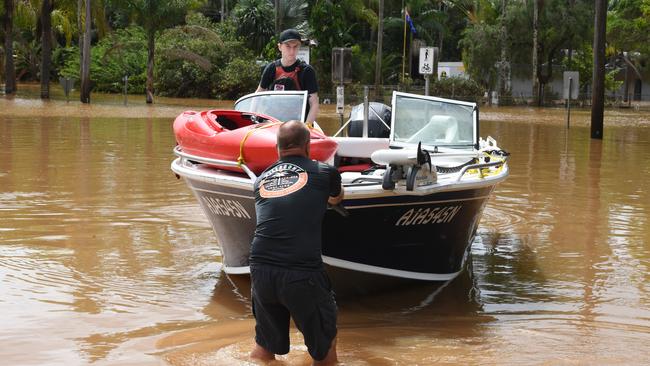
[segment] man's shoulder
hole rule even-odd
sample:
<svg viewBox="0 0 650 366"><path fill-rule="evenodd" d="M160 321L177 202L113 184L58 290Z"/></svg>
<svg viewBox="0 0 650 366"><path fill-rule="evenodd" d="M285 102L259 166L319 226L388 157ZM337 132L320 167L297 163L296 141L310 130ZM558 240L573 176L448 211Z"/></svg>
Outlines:
<svg viewBox="0 0 650 366"><path fill-rule="evenodd" d="M298 62L298 66L300 67L302 72L315 72L315 70L312 65L309 64L304 61L299 59Z"/></svg>

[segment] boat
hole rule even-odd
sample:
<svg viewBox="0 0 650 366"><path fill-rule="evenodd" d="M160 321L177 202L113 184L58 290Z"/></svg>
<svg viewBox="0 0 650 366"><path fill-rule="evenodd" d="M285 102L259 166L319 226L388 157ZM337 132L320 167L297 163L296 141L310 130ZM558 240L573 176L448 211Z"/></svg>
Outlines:
<svg viewBox="0 0 650 366"><path fill-rule="evenodd" d="M483 211L494 188L508 177L508 154L499 147L494 138L479 138L479 108L475 103L393 91L391 106L366 102L354 109L350 119L331 137L313 136L335 143L334 156L319 158L336 166L341 173L345 196L341 204L328 209L323 220L322 241L322 256L328 271L340 270L400 279L431 281L448 281L456 277L464 268ZM222 252L223 270L228 274L248 274L249 249L255 228L253 183L259 173L236 159L217 159L180 142L174 151L176 157L170 168L187 182L212 225ZM265 119L267 124L294 119L304 121L307 93L298 91L251 93L237 100L232 110Z"/></svg>

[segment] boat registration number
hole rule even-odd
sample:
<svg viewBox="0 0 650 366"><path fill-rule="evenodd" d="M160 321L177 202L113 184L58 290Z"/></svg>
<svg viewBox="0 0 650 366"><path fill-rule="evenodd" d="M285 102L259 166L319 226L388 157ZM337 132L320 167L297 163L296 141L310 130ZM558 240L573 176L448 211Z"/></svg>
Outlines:
<svg viewBox="0 0 650 366"><path fill-rule="evenodd" d="M455 205L457 206L452 206L429 208L420 208L416 209L414 208L407 211L397 220L395 226L401 226L420 225L433 224L450 223L461 209L463 205Z"/></svg>

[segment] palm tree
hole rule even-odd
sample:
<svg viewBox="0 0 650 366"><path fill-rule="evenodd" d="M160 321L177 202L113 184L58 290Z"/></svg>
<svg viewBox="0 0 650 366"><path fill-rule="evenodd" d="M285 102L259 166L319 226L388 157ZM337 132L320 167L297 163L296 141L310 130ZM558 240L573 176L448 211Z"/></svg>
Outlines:
<svg viewBox="0 0 650 366"><path fill-rule="evenodd" d="M5 94L12 94L16 92L16 74L13 57L13 24L14 0L4 0L4 15L3 20L5 40L4 52L5 54Z"/></svg>
<svg viewBox="0 0 650 366"><path fill-rule="evenodd" d="M306 0L275 0L276 31L276 36L283 30L289 28L297 28L300 30L304 30L306 26L307 9L309 4Z"/></svg>
<svg viewBox="0 0 650 366"><path fill-rule="evenodd" d="M40 75L41 77L41 98L45 99L49 99L49 93L50 71L52 51L52 17L53 5L50 0L42 0L41 16L42 36L42 50L41 71Z"/></svg>
<svg viewBox="0 0 650 366"><path fill-rule="evenodd" d="M92 19L91 14L91 0L85 0L85 15L83 36L81 39L81 28L80 33L81 42L80 46L81 52L81 61L80 66L81 70L80 79L81 86L80 87L80 101L83 103L90 103L90 94L91 90L90 75L90 54L91 32L91 23ZM80 5L83 0L79 0Z"/></svg>
<svg viewBox="0 0 650 366"><path fill-rule="evenodd" d="M376 93L379 89L379 86L381 82L382 51L383 43L383 27L384 23L383 19L384 7L384 0L379 0L378 17L377 40L376 56L375 75L375 85Z"/></svg>
<svg viewBox="0 0 650 366"><path fill-rule="evenodd" d="M237 22L237 32L246 42L248 46L254 50L257 55L261 52L274 34L273 15L274 10L271 4L268 0L240 0L233 11L233 15Z"/></svg>
<svg viewBox="0 0 650 366"><path fill-rule="evenodd" d="M155 40L157 33L180 22L187 11L199 5L197 2L190 0L121 0L121 2L132 15L135 21L144 28L147 38L148 56L146 78L146 103L150 104L153 103L154 87L154 70Z"/></svg>

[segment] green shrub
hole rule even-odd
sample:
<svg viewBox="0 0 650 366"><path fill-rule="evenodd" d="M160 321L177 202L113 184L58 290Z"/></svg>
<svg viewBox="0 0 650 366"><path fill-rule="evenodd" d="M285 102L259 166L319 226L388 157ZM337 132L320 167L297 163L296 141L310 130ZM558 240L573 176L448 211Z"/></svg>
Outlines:
<svg viewBox="0 0 650 366"><path fill-rule="evenodd" d="M215 24L201 14L195 13L186 17L186 25L167 30L161 36L158 41L158 54L156 66L156 90L161 95L179 97L190 97L234 99L240 96L254 91L260 76L260 71L250 50L246 48L241 40L236 37L236 27L230 22Z"/></svg>
<svg viewBox="0 0 650 366"><path fill-rule="evenodd" d="M485 89L473 80L459 77L447 77L431 82L430 89L430 95L451 98L475 101L482 97L485 93Z"/></svg>
<svg viewBox="0 0 650 366"><path fill-rule="evenodd" d="M128 93L144 93L145 89L147 52L145 33L141 27L133 26L118 30L101 40L91 48L91 60L90 77L95 91L122 93L124 84L123 77L128 75L129 79L128 86ZM72 78L78 81L80 77L80 71L79 48L67 48L65 53L56 56L65 58L65 65L60 72L61 76Z"/></svg>

